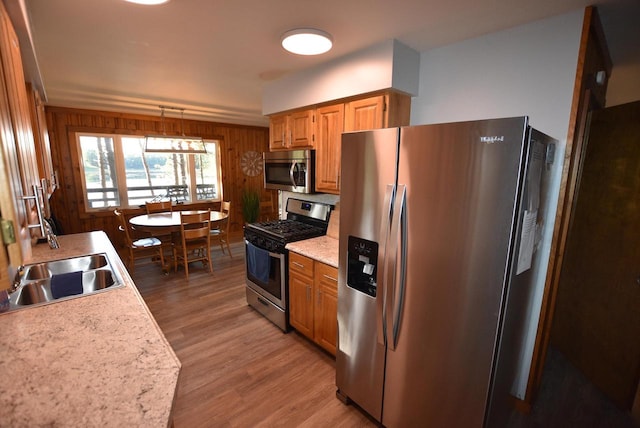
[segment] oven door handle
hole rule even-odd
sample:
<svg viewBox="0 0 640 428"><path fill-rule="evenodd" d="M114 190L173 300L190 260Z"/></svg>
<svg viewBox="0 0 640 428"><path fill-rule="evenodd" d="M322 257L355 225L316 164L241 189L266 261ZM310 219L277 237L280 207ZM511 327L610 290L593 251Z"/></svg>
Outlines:
<svg viewBox="0 0 640 428"><path fill-rule="evenodd" d="M269 256L280 259L282 260L285 256L284 254L280 253L275 253L268 251ZM248 240L244 239L244 241L246 245L250 244ZM257 246L256 246L258 248L262 248Z"/></svg>

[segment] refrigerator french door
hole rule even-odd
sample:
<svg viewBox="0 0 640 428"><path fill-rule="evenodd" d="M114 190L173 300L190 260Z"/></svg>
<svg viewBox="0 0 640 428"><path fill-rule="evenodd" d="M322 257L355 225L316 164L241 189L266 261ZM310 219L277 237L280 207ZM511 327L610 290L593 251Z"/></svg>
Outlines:
<svg viewBox="0 0 640 428"><path fill-rule="evenodd" d="M421 426L489 426L505 404L512 379L511 374L517 346L518 311L507 306L519 307L513 296L525 294L531 257L528 253L531 230L522 224L539 221L540 186L547 144L532 140L526 117L515 118L386 129L343 135L339 256L337 383L339 397L355 402L386 427ZM509 285L519 282L519 291L509 294ZM516 250L526 240L523 252Z"/></svg>

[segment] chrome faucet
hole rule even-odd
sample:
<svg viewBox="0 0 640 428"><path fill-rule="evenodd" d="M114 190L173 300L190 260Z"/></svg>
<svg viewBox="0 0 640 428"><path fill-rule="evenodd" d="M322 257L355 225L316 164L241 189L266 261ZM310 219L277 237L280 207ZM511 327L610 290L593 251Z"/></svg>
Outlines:
<svg viewBox="0 0 640 428"><path fill-rule="evenodd" d="M58 249L60 246L57 237L53 231L48 221L44 220L43 222L46 236L48 244L51 249Z"/></svg>

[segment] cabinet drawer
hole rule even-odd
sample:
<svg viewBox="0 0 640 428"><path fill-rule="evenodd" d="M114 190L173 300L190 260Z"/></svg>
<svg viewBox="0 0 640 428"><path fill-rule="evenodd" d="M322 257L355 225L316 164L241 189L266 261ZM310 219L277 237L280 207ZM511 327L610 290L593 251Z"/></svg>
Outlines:
<svg viewBox="0 0 640 428"><path fill-rule="evenodd" d="M309 277L313 277L314 273L314 264L313 259L306 257L294 252L289 252L289 267L290 271L294 271Z"/></svg>
<svg viewBox="0 0 640 428"><path fill-rule="evenodd" d="M337 286L338 270L334 267L324 264L325 263L316 262L315 267L315 273L316 277L321 284L328 290L325 291L332 291L337 294Z"/></svg>

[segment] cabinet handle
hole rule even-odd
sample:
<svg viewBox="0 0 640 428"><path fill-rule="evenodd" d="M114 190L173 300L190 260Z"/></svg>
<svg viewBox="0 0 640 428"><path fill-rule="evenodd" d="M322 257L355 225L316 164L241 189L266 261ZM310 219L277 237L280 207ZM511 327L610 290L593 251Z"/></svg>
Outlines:
<svg viewBox="0 0 640 428"><path fill-rule="evenodd" d="M311 292L311 287L312 286L308 285L306 287L306 297L307 301L310 301L311 299L310 290Z"/></svg>
<svg viewBox="0 0 640 428"><path fill-rule="evenodd" d="M322 296L322 292L319 290L317 290L317 304L319 305L321 304Z"/></svg>
<svg viewBox="0 0 640 428"><path fill-rule="evenodd" d="M305 267L304 265L295 261L291 261L292 264L296 266L304 269Z"/></svg>
<svg viewBox="0 0 640 428"><path fill-rule="evenodd" d="M332 281L337 282L337 279L331 276L324 274L323 273L323 277L324 277Z"/></svg>

